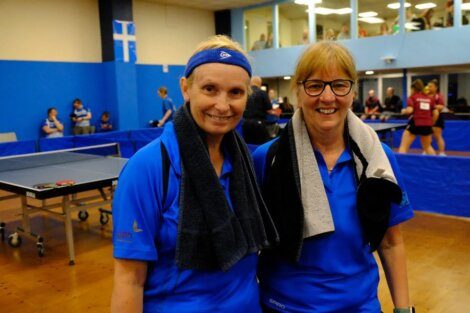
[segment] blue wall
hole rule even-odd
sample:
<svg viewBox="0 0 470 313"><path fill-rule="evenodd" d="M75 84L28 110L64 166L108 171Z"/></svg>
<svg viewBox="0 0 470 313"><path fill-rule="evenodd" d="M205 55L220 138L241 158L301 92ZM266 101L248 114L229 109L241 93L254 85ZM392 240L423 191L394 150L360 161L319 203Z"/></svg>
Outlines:
<svg viewBox="0 0 470 313"><path fill-rule="evenodd" d="M185 66L177 65L169 66L168 73L164 73L162 65L137 65L137 88L139 108L139 127L147 127L149 120L156 120L162 117L161 98L158 98L157 91L160 86L164 86L167 87L169 96L173 101L178 108L183 103L183 99L179 85L179 80L184 74Z"/></svg>
<svg viewBox="0 0 470 313"><path fill-rule="evenodd" d="M104 110L110 111L112 121L116 129L125 130L147 126L149 120L162 118L161 101L156 92L159 86L166 86L169 91L169 95L174 101L175 105L179 106L184 102L179 89L179 80L184 71L184 66L179 65L169 66L169 73L163 73L162 65L136 65L131 68L121 69L124 65L113 62L97 63L34 62L28 61L0 61L0 105L2 109L0 117L0 132L15 132L19 140L37 139L43 135L40 128L43 121L47 116L47 108L54 106L59 110L59 118L65 125L65 135L71 134L71 122L69 116L72 109L72 100L78 97L92 110L93 118L92 122L97 121ZM118 80L117 75L126 78L128 72L134 73L135 80ZM123 103L116 104L119 97Z"/></svg>
<svg viewBox="0 0 470 313"><path fill-rule="evenodd" d="M0 121L0 132L16 132L18 140L36 139L41 134L40 127L43 121L47 116L47 108L54 106L59 110L59 119L65 124L65 134L71 133L71 123L69 117L72 110L72 100L78 97L82 100L86 107L90 107L93 114L93 120L97 119L106 106L102 65L98 63L27 62L23 61L0 61L0 104L1 108Z"/></svg>

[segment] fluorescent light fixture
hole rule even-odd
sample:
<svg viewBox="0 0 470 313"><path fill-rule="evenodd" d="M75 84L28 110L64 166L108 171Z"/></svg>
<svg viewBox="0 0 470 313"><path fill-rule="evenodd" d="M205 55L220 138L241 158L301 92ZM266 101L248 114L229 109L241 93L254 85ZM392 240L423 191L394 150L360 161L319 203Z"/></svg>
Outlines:
<svg viewBox="0 0 470 313"><path fill-rule="evenodd" d="M366 11L368 12L363 12L358 14L360 18L361 17L365 18L368 17L374 17L378 15L378 13L373 11Z"/></svg>
<svg viewBox="0 0 470 313"><path fill-rule="evenodd" d="M291 78L291 76L284 76L283 79L286 80L290 80Z"/></svg>
<svg viewBox="0 0 470 313"><path fill-rule="evenodd" d="M415 8L421 10L423 10L433 8L437 6L435 3L427 2L429 3L424 3L415 5Z"/></svg>
<svg viewBox="0 0 470 313"><path fill-rule="evenodd" d="M358 20L366 23L373 24L378 24L386 22L384 20L384 19L376 17L365 17L361 18L358 18Z"/></svg>
<svg viewBox="0 0 470 313"><path fill-rule="evenodd" d="M314 13L321 15L327 15L336 14L341 15L353 13L351 8L346 8L334 9L322 7L315 7L314 9ZM308 8L305 12L309 12Z"/></svg>
<svg viewBox="0 0 470 313"><path fill-rule="evenodd" d="M398 2L394 2L396 3L391 3L387 5L388 8L393 9L399 9L400 7L400 3ZM410 3L406 2L405 3L405 8L410 7L411 5Z"/></svg>
<svg viewBox="0 0 470 313"><path fill-rule="evenodd" d="M373 75L374 73L374 71L370 70L369 70L364 73L367 75Z"/></svg>
<svg viewBox="0 0 470 313"><path fill-rule="evenodd" d="M461 5L461 9L464 10L470 10L470 2L468 3L462 3Z"/></svg>
<svg viewBox="0 0 470 313"><path fill-rule="evenodd" d="M303 5L316 4L322 3L322 0L295 0L295 4Z"/></svg>
<svg viewBox="0 0 470 313"><path fill-rule="evenodd" d="M316 14L325 15L330 15L335 13L335 10L333 9L321 7L317 7L313 9Z"/></svg>
<svg viewBox="0 0 470 313"><path fill-rule="evenodd" d="M337 11L334 13L341 15L348 14L352 13L352 9L350 8L341 8L334 11Z"/></svg>

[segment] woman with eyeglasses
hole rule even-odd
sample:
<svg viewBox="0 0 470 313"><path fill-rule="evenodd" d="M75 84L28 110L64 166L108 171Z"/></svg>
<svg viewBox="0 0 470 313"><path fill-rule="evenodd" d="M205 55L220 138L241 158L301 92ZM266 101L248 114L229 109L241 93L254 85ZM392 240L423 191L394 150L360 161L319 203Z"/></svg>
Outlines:
<svg viewBox="0 0 470 313"><path fill-rule="evenodd" d="M399 224L411 218L413 214L404 190L397 163L391 149L381 143L375 132L352 113L353 90L357 77L354 61L349 51L340 44L332 42L320 42L309 47L298 60L292 87L297 97L298 107L280 137L261 146L254 153L255 168L261 185L266 203L280 235L280 245L275 249L262 252L258 269L261 299L264 312L380 312L381 307L377 294L379 275L378 267L372 253L377 250L384 269L396 312L411 312L408 290L405 250Z"/></svg>

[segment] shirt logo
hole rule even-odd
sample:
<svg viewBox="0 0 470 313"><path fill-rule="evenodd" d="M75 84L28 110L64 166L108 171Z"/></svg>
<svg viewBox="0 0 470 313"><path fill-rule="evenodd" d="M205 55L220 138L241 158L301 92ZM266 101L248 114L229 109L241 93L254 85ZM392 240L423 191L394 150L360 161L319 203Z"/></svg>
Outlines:
<svg viewBox="0 0 470 313"><path fill-rule="evenodd" d="M138 228L138 224L136 220L134 220L133 225L133 231L136 233L144 231L142 229Z"/></svg>
<svg viewBox="0 0 470 313"><path fill-rule="evenodd" d="M220 56L219 54L221 60L224 59L231 57L232 56L228 53L224 51L220 52Z"/></svg>

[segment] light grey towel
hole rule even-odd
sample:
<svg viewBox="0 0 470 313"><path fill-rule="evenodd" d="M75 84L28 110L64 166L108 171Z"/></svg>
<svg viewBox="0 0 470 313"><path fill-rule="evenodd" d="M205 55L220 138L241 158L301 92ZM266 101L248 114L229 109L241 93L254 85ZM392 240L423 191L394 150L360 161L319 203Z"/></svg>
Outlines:
<svg viewBox="0 0 470 313"><path fill-rule="evenodd" d="M297 161L299 166L299 170L301 190L301 199L304 212L304 220L303 239L329 232L333 232L335 229L330 207L308 132L301 110L296 110L292 118ZM396 179L388 159L383 149L380 141L375 131L361 120L351 111L349 111L347 117L348 130L351 137L357 144L363 155L368 162L368 166L366 170L366 177L371 177L384 178L396 183ZM362 164L355 154L353 154L356 165L356 171L360 177L363 170Z"/></svg>

